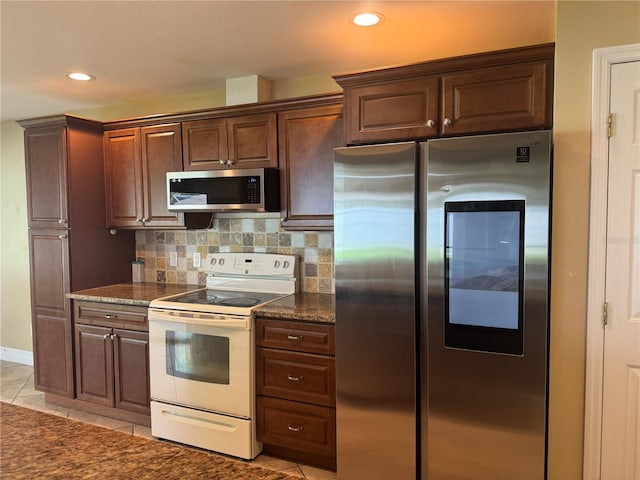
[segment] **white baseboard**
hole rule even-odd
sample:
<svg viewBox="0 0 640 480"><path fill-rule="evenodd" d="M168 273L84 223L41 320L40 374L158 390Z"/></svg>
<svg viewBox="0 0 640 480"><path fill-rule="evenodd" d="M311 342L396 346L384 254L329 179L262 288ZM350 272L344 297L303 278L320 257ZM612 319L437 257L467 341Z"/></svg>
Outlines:
<svg viewBox="0 0 640 480"><path fill-rule="evenodd" d="M2 360L28 365L33 365L33 353L30 351L16 349L5 347L0 347L0 360Z"/></svg>

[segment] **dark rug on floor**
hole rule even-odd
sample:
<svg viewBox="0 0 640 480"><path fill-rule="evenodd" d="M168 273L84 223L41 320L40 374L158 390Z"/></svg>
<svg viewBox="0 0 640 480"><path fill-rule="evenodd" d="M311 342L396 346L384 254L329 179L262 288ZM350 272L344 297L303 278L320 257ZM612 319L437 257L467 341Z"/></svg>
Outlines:
<svg viewBox="0 0 640 480"><path fill-rule="evenodd" d="M6 403L0 401L0 477L4 480L25 479L66 479L186 480L193 479L222 480L291 480L297 477L251 465L245 462L164 442L138 437Z"/></svg>

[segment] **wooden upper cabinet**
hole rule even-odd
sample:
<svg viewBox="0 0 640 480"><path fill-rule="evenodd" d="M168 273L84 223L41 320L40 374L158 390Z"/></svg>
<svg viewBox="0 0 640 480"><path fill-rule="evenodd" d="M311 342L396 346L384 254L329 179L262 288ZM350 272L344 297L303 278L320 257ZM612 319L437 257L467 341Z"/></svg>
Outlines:
<svg viewBox="0 0 640 480"><path fill-rule="evenodd" d="M180 125L176 124L145 127L141 128L141 146L142 182L144 195L143 210L143 222L145 227L184 227L184 214L167 210L167 187L166 172L182 171L182 150Z"/></svg>
<svg viewBox="0 0 640 480"><path fill-rule="evenodd" d="M184 227L184 213L169 212L167 208L166 172L182 170L181 153L181 136L180 123L162 125L106 131L104 141L107 225L111 227L127 228Z"/></svg>
<svg viewBox="0 0 640 480"><path fill-rule="evenodd" d="M552 124L554 44L545 44L431 61L399 67L335 76L335 80L343 87L345 99L346 143L353 144L419 139L441 136L550 128Z"/></svg>
<svg viewBox="0 0 640 480"><path fill-rule="evenodd" d="M105 132L104 139L105 184L106 214L107 226L114 227L141 227L142 211L142 171L140 159L140 133L138 128L132 128Z"/></svg>
<svg viewBox="0 0 640 480"><path fill-rule="evenodd" d="M503 130L544 127L547 123L547 113L551 107L547 107L547 66L543 63L528 64L484 69L468 73L447 75L442 77L442 99L443 111L441 125L441 134L460 134L472 132L487 132Z"/></svg>
<svg viewBox="0 0 640 480"><path fill-rule="evenodd" d="M62 125L55 125L48 127L25 131L25 152L26 164L28 227L33 228L67 228L68 224L67 191L67 148L66 127Z"/></svg>
<svg viewBox="0 0 640 480"><path fill-rule="evenodd" d="M267 113L227 118L228 134L229 161L233 162L231 166L241 168L274 167L278 167L277 134L277 114L273 113Z"/></svg>
<svg viewBox="0 0 640 480"><path fill-rule="evenodd" d="M438 118L438 77L413 79L379 84L352 87L345 95L349 98L345 101L349 106L345 113L347 129L350 143L361 143L433 136L437 133L436 123Z"/></svg>
<svg viewBox="0 0 640 480"><path fill-rule="evenodd" d="M232 168L278 167L277 146L277 117L275 112L264 113L230 117L189 121L182 123L183 151L183 162L184 170L210 170Z"/></svg>
<svg viewBox="0 0 640 480"><path fill-rule="evenodd" d="M227 136L227 129L225 119L209 119L184 122L182 125L183 147L183 164L184 170L209 170L226 168L226 160L228 159Z"/></svg>
<svg viewBox="0 0 640 480"><path fill-rule="evenodd" d="M342 104L304 108L279 113L279 142L281 205L281 223L284 229L299 229L328 230L333 228L333 148L345 145L343 111Z"/></svg>

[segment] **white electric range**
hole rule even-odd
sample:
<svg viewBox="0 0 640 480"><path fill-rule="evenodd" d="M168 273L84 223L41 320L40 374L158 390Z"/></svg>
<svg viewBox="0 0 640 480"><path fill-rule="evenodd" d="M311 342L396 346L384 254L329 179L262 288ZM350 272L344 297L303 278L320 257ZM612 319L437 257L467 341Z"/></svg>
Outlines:
<svg viewBox="0 0 640 480"><path fill-rule="evenodd" d="M151 435L247 459L255 458L261 451L261 444L256 440L255 411L255 372L253 318L253 309L297 291L297 262L295 256L257 253L216 253L207 255L204 268L208 275L205 288L154 300L149 305L149 318L151 402Z"/></svg>

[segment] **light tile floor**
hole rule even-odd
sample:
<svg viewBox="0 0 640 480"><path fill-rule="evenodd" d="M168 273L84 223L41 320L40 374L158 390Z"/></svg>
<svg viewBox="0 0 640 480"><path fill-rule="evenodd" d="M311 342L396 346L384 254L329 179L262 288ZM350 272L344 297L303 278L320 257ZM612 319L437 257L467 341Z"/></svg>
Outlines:
<svg viewBox="0 0 640 480"><path fill-rule="evenodd" d="M150 428L78 410L56 406L45 403L43 393L34 389L32 366L0 360L0 400L6 402L64 417L134 435L156 440L151 434ZM337 475L333 472L305 465L282 460L264 455L260 455L250 463L277 471L282 471L300 478L311 480L335 480Z"/></svg>

